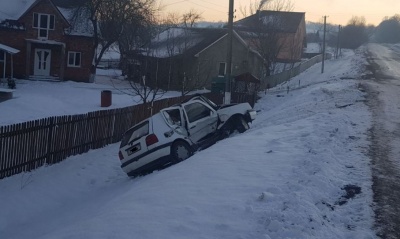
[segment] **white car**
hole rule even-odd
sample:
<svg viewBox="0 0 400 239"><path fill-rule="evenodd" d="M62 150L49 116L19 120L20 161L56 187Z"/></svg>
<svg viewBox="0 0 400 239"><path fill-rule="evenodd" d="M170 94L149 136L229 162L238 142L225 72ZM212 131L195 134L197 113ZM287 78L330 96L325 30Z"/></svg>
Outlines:
<svg viewBox="0 0 400 239"><path fill-rule="evenodd" d="M247 130L249 127L248 123L254 121L257 112L247 103L224 105L219 106L203 96L197 95L182 103L162 110L158 113L143 121L134 126L125 132L120 145L119 156L121 163L121 169L130 176L136 176L147 173L164 165L179 162L188 158L197 150L208 147L218 140L227 136L235 130L241 133Z"/></svg>

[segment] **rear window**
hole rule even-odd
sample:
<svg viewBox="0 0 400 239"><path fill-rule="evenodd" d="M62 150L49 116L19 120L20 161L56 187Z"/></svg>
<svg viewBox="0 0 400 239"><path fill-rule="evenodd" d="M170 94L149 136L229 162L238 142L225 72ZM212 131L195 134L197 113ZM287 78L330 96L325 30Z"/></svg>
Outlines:
<svg viewBox="0 0 400 239"><path fill-rule="evenodd" d="M134 141L144 136L149 134L149 122L147 121L144 122L130 129L126 132L125 132L121 141L121 143L120 147L122 147L128 144L129 142Z"/></svg>

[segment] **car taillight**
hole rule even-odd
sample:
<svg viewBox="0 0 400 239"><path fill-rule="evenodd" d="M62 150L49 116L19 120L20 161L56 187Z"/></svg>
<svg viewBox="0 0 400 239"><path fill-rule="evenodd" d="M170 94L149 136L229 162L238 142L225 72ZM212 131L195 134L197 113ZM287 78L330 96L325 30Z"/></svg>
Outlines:
<svg viewBox="0 0 400 239"><path fill-rule="evenodd" d="M122 160L124 159L123 155L121 151L119 151L119 159Z"/></svg>
<svg viewBox="0 0 400 239"><path fill-rule="evenodd" d="M146 139L146 145L149 146L158 142L158 139L156 135L155 134L151 134L147 136Z"/></svg>

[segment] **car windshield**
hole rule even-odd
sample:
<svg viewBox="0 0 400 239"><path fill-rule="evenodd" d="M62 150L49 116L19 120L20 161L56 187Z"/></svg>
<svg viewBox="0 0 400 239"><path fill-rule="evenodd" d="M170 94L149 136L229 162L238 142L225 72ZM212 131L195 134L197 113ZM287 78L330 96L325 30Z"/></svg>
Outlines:
<svg viewBox="0 0 400 239"><path fill-rule="evenodd" d="M205 97L202 97L205 102L206 100L206 104L207 102L212 108L216 110L218 107L218 105L214 103L214 102L209 99Z"/></svg>
<svg viewBox="0 0 400 239"><path fill-rule="evenodd" d="M121 141L121 147L125 146L130 141L134 141L140 138L145 135L149 134L149 122L147 121L144 122L132 128L125 133Z"/></svg>
<svg viewBox="0 0 400 239"><path fill-rule="evenodd" d="M200 100L204 102L209 105L209 106L215 110L216 110L220 107L212 101L206 97L201 95L197 95L199 96L196 96L190 99L189 101L192 100Z"/></svg>

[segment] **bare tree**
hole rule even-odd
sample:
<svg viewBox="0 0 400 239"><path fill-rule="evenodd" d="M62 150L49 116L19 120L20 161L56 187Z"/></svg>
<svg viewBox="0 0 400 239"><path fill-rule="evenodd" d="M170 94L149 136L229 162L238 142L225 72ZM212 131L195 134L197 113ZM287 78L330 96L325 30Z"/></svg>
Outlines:
<svg viewBox="0 0 400 239"><path fill-rule="evenodd" d="M193 28L198 21L202 19L201 14L192 9L188 12L180 16L176 13L172 13L168 14L167 18L163 21L165 25L169 27L163 33L165 40L165 45L168 56L168 80L167 89L168 91L173 83L180 86L181 94L185 95L198 88L204 87L208 78L210 73L204 72L203 68L204 66L204 62L198 63L196 69L188 69L190 68L188 64L191 60L190 57L186 53L189 48L193 46L194 42L193 38L196 37ZM178 72L175 68L179 68ZM200 75L200 70L203 73Z"/></svg>
<svg viewBox="0 0 400 239"><path fill-rule="evenodd" d="M355 49L357 48L368 41L368 35L366 29L366 24L365 17L361 17L353 16L349 21L347 25L342 29L341 34L341 41L340 43L341 47L346 48Z"/></svg>
<svg viewBox="0 0 400 239"><path fill-rule="evenodd" d="M375 36L375 37L378 42L385 43L396 43L400 42L400 15L398 14L397 14L393 16L389 18L390 17L385 17L381 23L380 23L376 29Z"/></svg>
<svg viewBox="0 0 400 239"><path fill-rule="evenodd" d="M290 55L289 69L293 69L295 66L296 62L298 62L303 52L303 48L304 46L300 44L304 44L303 41L299 41L294 35L290 36L289 36L287 40L287 44L284 46L288 49L285 49ZM283 70L287 70L286 65L285 63L285 69Z"/></svg>
<svg viewBox="0 0 400 239"><path fill-rule="evenodd" d="M150 48L147 48L145 52L139 50L131 52L129 58L132 60L128 66L128 74L127 80L129 84L129 89L122 90L120 89L123 93L134 96L139 96L143 103L152 102L162 97L165 92L161 87L159 79L159 59L153 56L154 52L152 52Z"/></svg>
<svg viewBox="0 0 400 239"><path fill-rule="evenodd" d="M88 0L76 8L74 15L75 15L75 23L78 24L82 20L82 16L85 16L91 23L93 31L94 40L93 51L97 53L93 63L93 73L95 73L96 66L98 65L104 53L113 43L117 42L126 31L126 26L135 22L139 22L153 14L153 4L155 0ZM101 46L100 52L96 52L99 46Z"/></svg>
<svg viewBox="0 0 400 239"><path fill-rule="evenodd" d="M119 37L117 42L120 53L120 66L124 73L125 72L128 64L127 61L126 56L128 52L136 50L140 48L148 42L150 41L153 36L157 33L156 23L154 19L152 14L149 14L145 12L141 12L143 13L136 15L136 17L130 19L126 23L124 27L124 33ZM149 9L141 9L146 11Z"/></svg>
<svg viewBox="0 0 400 239"><path fill-rule="evenodd" d="M182 22L184 26L184 27L189 28L190 26L190 28L194 27L197 22L201 20L202 20L201 13L200 13L193 9L190 10L190 11L182 15Z"/></svg>
<svg viewBox="0 0 400 239"><path fill-rule="evenodd" d="M195 38L200 30L197 30L189 28L173 28L167 30L167 42L166 46L169 57L168 58L169 69L168 74L168 88L173 83L180 86L181 95L183 96L195 90L206 86L208 78L210 77L211 69L208 62L202 61L197 62L197 66L193 66L194 56L187 53L188 49L192 47L195 43Z"/></svg>
<svg viewBox="0 0 400 239"><path fill-rule="evenodd" d="M264 60L264 75L268 76L275 72L276 63L279 55L287 44L288 38L280 31L282 23L280 18L273 15L271 16L267 16L264 18L259 18L257 22L254 22L253 28L244 33L249 40L251 44Z"/></svg>
<svg viewBox="0 0 400 239"><path fill-rule="evenodd" d="M276 11L293 11L294 9L294 3L290 0L250 0L248 4L249 5L244 6L240 5L239 7L239 11L240 11L243 17L245 17L256 14L258 10L259 11L265 10Z"/></svg>
<svg viewBox="0 0 400 239"><path fill-rule="evenodd" d="M179 13L175 12L169 12L165 18L161 20L161 25L165 27L163 28L178 27L181 23L181 17Z"/></svg>
<svg viewBox="0 0 400 239"><path fill-rule="evenodd" d="M188 70L189 71L184 72L184 75L182 81L181 95L184 96L196 90L203 88L207 85L208 79L210 78L212 70L212 66L215 64L210 64L214 61L205 60L201 60L203 61L198 61L196 67Z"/></svg>
<svg viewBox="0 0 400 239"><path fill-rule="evenodd" d="M266 1L268 2L264 5L265 7L266 8L262 10L282 11L293 11L294 9L294 3L290 0L272 0L270 1Z"/></svg>
<svg viewBox="0 0 400 239"><path fill-rule="evenodd" d="M192 39L197 36L194 27L196 22L202 18L198 13L192 10L187 13L182 15L171 13L164 19L160 21L160 26L156 28L162 31L146 43L145 47L131 51L128 57L127 78L130 83L130 94L140 96L143 102L150 102L156 99L163 94L167 90L175 89L180 90L183 96L195 89L203 87L210 74L202 70L204 62L197 63L195 68L192 64L196 58L187 54L187 50L192 47L197 42Z"/></svg>

